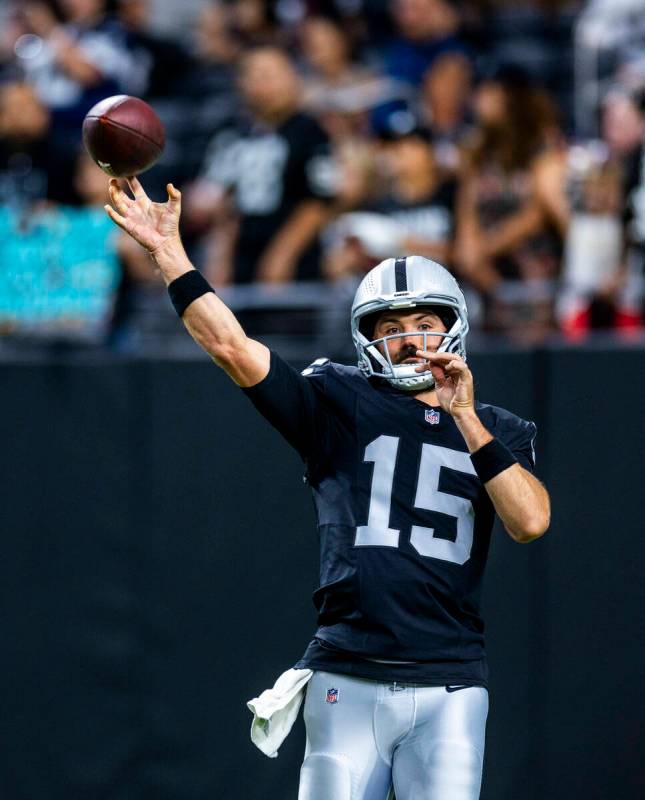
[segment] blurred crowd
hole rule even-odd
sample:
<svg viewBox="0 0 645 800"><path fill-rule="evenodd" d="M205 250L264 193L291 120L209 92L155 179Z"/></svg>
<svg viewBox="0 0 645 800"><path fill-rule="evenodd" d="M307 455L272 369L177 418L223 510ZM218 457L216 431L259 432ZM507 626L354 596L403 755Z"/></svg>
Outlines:
<svg viewBox="0 0 645 800"><path fill-rule="evenodd" d="M191 258L215 286L247 298L281 293L282 309L308 292L319 304L345 302L365 272L385 257L415 253L441 261L464 286L477 330L522 343L540 343L556 335L579 341L595 330L614 330L627 337L642 331L645 251L645 4L626 1L613 9L613 35L607 41L581 36L611 3L552 0L202 0L188 26L177 4L144 0L4 0L0 14L0 337L74 337L117 346L141 295L162 294L147 254L116 230L104 214L107 178L81 149L81 121L97 100L120 93L146 98L161 116L168 135L162 161L141 179L153 198L163 200L167 180L183 191L183 236ZM159 15L174 24L154 25Z"/></svg>

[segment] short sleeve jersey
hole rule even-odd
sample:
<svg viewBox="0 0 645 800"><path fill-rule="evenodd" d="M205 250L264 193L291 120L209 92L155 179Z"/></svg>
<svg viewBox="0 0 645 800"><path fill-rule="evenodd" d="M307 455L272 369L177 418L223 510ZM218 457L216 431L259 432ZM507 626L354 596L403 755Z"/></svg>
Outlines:
<svg viewBox="0 0 645 800"><path fill-rule="evenodd" d="M204 176L231 191L240 217L240 225L234 256L234 279L237 284L254 281L257 263L276 233L300 204L306 201L319 201L326 204L334 200L336 175L328 137L318 123L309 115L298 113L291 116L275 129L254 124L242 125L238 129L221 131L215 139L206 159ZM317 278L321 247L317 239L302 253L297 266L297 278L303 280Z"/></svg>
<svg viewBox="0 0 645 800"><path fill-rule="evenodd" d="M314 498L321 552L320 585L313 597L318 614L318 629L302 660L297 665L381 680L398 680L430 685L449 683L486 686L487 672L479 597L494 517L492 502L476 474L464 440L450 415L394 388L380 379L369 379L358 369L319 359L301 374L272 352L270 371L262 382L244 391L256 407L302 456ZM486 428L508 446L524 469L533 470L535 426L500 408L478 403L477 412Z"/></svg>

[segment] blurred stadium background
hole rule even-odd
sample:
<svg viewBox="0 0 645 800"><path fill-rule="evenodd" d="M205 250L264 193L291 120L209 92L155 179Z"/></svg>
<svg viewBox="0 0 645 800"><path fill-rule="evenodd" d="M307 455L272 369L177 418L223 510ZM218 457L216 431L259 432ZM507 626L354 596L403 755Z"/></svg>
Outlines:
<svg viewBox="0 0 645 800"><path fill-rule="evenodd" d="M168 180L184 191L183 236L190 254L248 330L300 366L321 355L353 362L348 313L354 289L367 269L388 255L417 252L446 263L464 286L471 313L470 353L481 397L536 420L540 432L539 473L554 495L554 522L549 536L526 550L496 536L485 598L493 681L483 799L645 798L642 725L644 518L642 504L645 374L645 5L642 0L81 0L0 0L0 341L2 481L0 607L5 633L0 700L0 800L113 800L295 797L303 737L293 734L277 761L269 762L246 739L251 717L243 706L300 655L312 630L317 551L310 505L297 459L198 350L175 316L148 257L115 229L104 214L107 178L81 151L80 130L85 112L102 97L124 92L148 99L165 123L168 143L161 161L141 179L153 198L162 200Z"/></svg>

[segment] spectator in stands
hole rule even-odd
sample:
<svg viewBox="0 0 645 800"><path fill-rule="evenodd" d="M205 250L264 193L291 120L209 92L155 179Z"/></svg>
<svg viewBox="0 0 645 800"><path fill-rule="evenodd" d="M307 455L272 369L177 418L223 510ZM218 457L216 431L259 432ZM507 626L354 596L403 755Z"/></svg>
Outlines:
<svg viewBox="0 0 645 800"><path fill-rule="evenodd" d="M559 294L558 313L561 329L569 338L580 338L593 329L617 327L626 331L638 328L641 320L642 270L642 244L644 240L638 187L643 175L642 160L643 125L636 99L628 92L617 89L609 92L603 102L602 115L602 140L578 144L571 148L568 161L566 199L569 203L569 225L566 233L563 286Z"/></svg>
<svg viewBox="0 0 645 800"><path fill-rule="evenodd" d="M125 43L130 54L141 73L140 82L140 94L148 98L163 97L181 93L183 80L191 64L189 56L183 47L171 40L150 32L150 0L116 0L117 18L126 32Z"/></svg>
<svg viewBox="0 0 645 800"><path fill-rule="evenodd" d="M191 104L191 110L186 109L186 122L193 130L196 123L210 126L209 140L215 131L225 123L230 123L239 113L239 93L236 86L235 64L240 55L240 45L231 30L228 10L220 3L205 6L200 13L193 32L192 45L193 64L189 72L183 77L180 96L176 100L188 99Z"/></svg>
<svg viewBox="0 0 645 800"><path fill-rule="evenodd" d="M449 52L438 56L424 74L418 98L416 112L421 122L432 134L437 161L442 170L454 176L460 167L460 150L465 138L472 128L469 119L470 102L472 93L472 64L468 57L459 53Z"/></svg>
<svg viewBox="0 0 645 800"><path fill-rule="evenodd" d="M381 100L387 90L386 83L370 69L352 58L350 41L342 27L330 18L313 16L303 22L300 34L300 43L306 69L304 80L304 106L317 116L336 111L344 112L363 111Z"/></svg>
<svg viewBox="0 0 645 800"><path fill-rule="evenodd" d="M240 54L240 46L231 29L230 15L226 7L221 4L217 3L203 7L194 30L194 52L198 58L206 63L230 66ZM227 77L232 78L232 74L227 72Z"/></svg>
<svg viewBox="0 0 645 800"><path fill-rule="evenodd" d="M456 263L462 275L487 297L487 324L494 329L506 329L519 335L529 322L532 329L523 331L528 337L544 335L551 327L551 299L547 282L557 277L560 258L560 241L541 200L536 193L536 173L541 163L554 157L559 141L556 113L547 95L518 66L508 65L499 68L482 82L476 92L474 104L478 127L472 144L466 154L459 195L457 217Z"/></svg>
<svg viewBox="0 0 645 800"><path fill-rule="evenodd" d="M454 230L455 194L456 190L455 181L443 179L438 168L435 148L429 131L416 126L408 132L395 136L386 148L383 166L390 179L388 189L382 198L373 205L373 210L386 215L400 224L403 232L402 248L405 253L413 253L438 261L447 266L451 263Z"/></svg>
<svg viewBox="0 0 645 800"><path fill-rule="evenodd" d="M241 46L246 47L273 44L280 44L283 34L277 24L275 9L276 3L271 0L231 0L229 6L231 30L238 40Z"/></svg>
<svg viewBox="0 0 645 800"><path fill-rule="evenodd" d="M236 128L222 131L215 138L205 160L201 177L186 194L186 214L195 223L218 216L215 241L217 253L210 276L216 283L261 281L274 283L318 278L319 272L319 230L329 215L329 205L334 196L334 173L327 136L313 118L301 112L301 84L290 59L284 51L274 46L265 46L245 52L239 65L239 84L249 111L249 117ZM235 220L226 217L226 207L232 207Z"/></svg>
<svg viewBox="0 0 645 800"><path fill-rule="evenodd" d="M203 7L195 19L186 48L181 47L167 59L163 56L166 47L175 48L174 43L156 38L152 41L146 32L141 44L145 54L152 48L151 56L157 59L158 67L152 69L150 91L154 107L165 125L167 143L163 159L146 178L146 185L152 196L163 196L168 180L182 186L195 179L199 172L209 143L217 131L232 123L239 115L240 101L235 75L235 64L240 53L239 43L231 32L228 8L222 3L211 3ZM120 0L123 9L130 9L133 2L138 6L142 0ZM136 23L131 19L128 26Z"/></svg>
<svg viewBox="0 0 645 800"><path fill-rule="evenodd" d="M19 52L19 61L28 81L34 86L40 98L51 111L54 126L74 134L74 147L78 141L80 125L87 110L96 102L106 96L121 92L140 94L145 86L145 72L128 51L124 29L105 13L106 0L60 0L59 4L64 16L63 24L58 20L50 5L42 0L26 0L21 7L24 30L39 37L40 45Z"/></svg>
<svg viewBox="0 0 645 800"><path fill-rule="evenodd" d="M419 254L448 265L451 261L454 226L455 182L441 179L428 131L414 127L404 132L393 132L383 149L379 163L385 173L387 189L383 195L358 213L351 213L339 218L335 225L336 241L326 258L326 274L334 280L350 274L361 275L380 260L393 254Z"/></svg>
<svg viewBox="0 0 645 800"><path fill-rule="evenodd" d="M21 80L12 80L0 84L0 205L10 205L27 213L34 205L46 200L73 204L76 200L72 184L73 160L68 157L67 149L59 145L50 128L50 113L39 100L32 86Z"/></svg>
<svg viewBox="0 0 645 800"><path fill-rule="evenodd" d="M336 160L339 165L340 182L338 186L338 202L344 207L352 207L364 200L372 170L372 148L367 136L370 108L387 98L392 91L391 81L375 73L372 69L352 58L351 45L348 35L338 22L325 17L313 16L306 19L301 27L300 42L305 69L304 82L304 107L318 119L331 138Z"/></svg>
<svg viewBox="0 0 645 800"><path fill-rule="evenodd" d="M386 71L390 76L414 87L419 87L425 73L439 56L459 58L470 55L469 50L459 36L460 19L455 5L447 0L392 0L391 7L392 15L400 35L386 50L384 58ZM459 93L462 80L458 72L450 74L446 71L447 92Z"/></svg>

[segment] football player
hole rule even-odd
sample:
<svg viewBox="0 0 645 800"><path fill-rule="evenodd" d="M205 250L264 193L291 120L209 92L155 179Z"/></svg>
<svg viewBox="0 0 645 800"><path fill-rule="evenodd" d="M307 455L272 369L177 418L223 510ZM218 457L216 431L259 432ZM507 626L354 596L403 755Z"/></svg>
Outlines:
<svg viewBox="0 0 645 800"><path fill-rule="evenodd" d="M306 752L300 778L300 800L385 800L392 787L400 800L474 800L479 796L488 705L486 659L478 598L495 512L513 539L526 543L542 535L550 524L548 492L533 475L535 426L502 409L475 402L472 375L465 361L467 311L463 295L453 277L439 264L418 256L385 260L366 275L356 294L351 315L352 333L358 354L358 367L341 366L320 358L301 374L262 344L247 337L234 316L187 259L178 234L181 194L169 184L167 204L151 203L138 180L130 179L131 197L111 180L109 216L149 251L165 279L174 305L191 335L246 393L256 407L302 456L315 501L321 545L320 587L314 595L319 627L297 667L313 670L305 698Z"/></svg>

